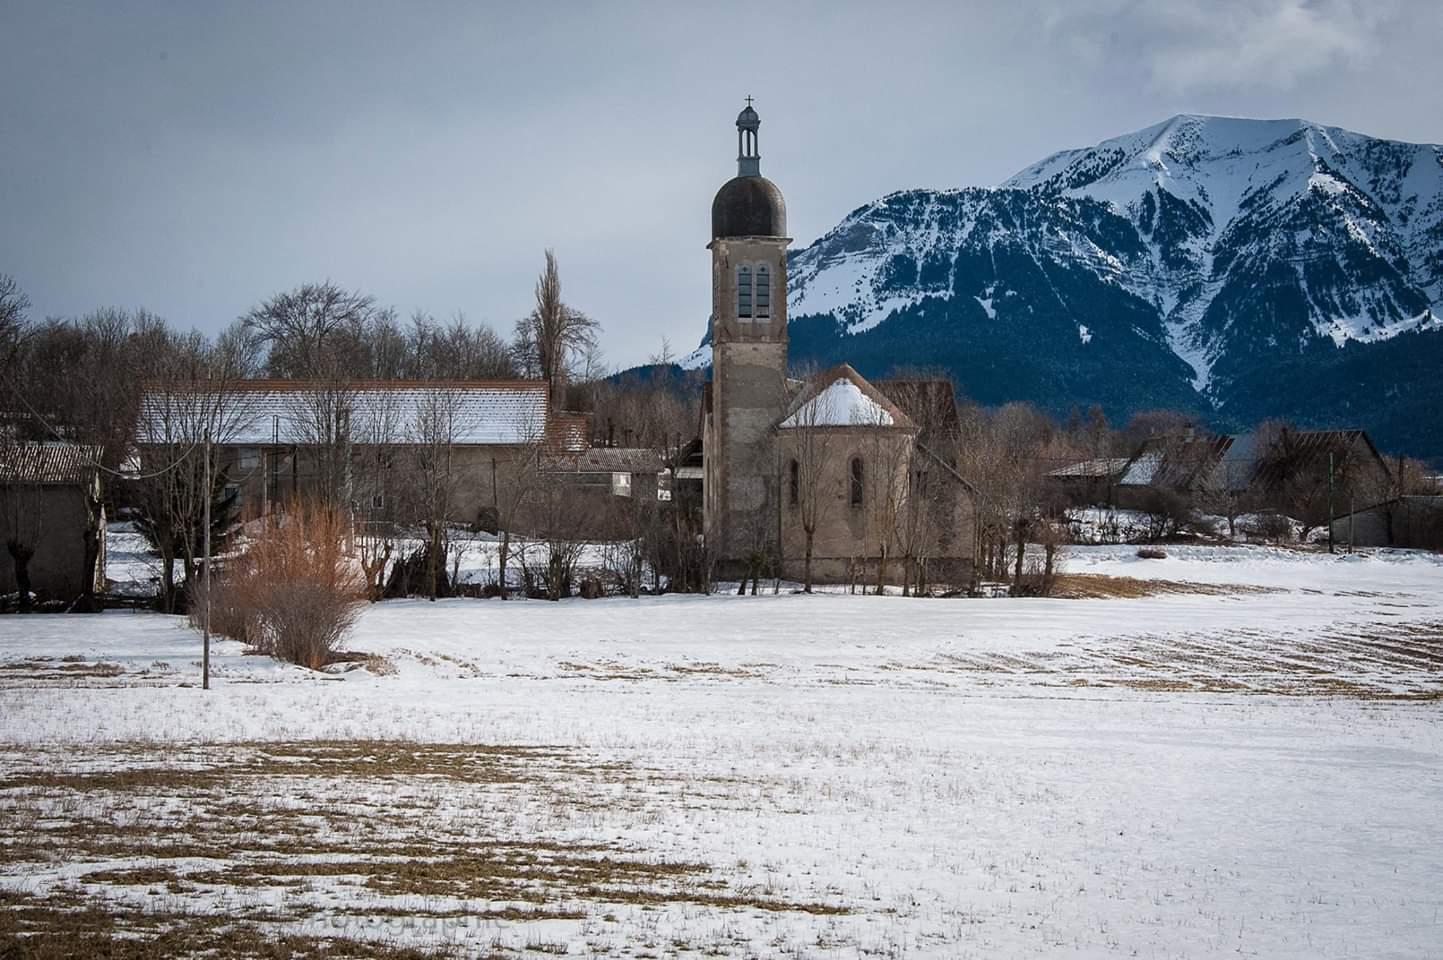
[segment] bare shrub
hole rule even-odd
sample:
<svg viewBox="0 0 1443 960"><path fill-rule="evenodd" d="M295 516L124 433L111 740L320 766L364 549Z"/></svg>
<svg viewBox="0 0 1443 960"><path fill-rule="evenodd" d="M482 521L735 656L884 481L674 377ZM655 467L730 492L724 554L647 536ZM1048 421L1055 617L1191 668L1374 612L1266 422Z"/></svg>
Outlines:
<svg viewBox="0 0 1443 960"><path fill-rule="evenodd" d="M1156 542L1175 535L1196 521L1196 512L1187 494L1165 487L1151 486L1143 489L1138 507L1145 516L1145 534L1147 540Z"/></svg>
<svg viewBox="0 0 1443 960"><path fill-rule="evenodd" d="M212 601L212 627L217 632L245 642L263 654L313 669L324 667L358 617L366 595L365 581L344 550L345 522L336 512L312 505L295 505L273 526L266 529L240 557L230 563L216 585Z"/></svg>
<svg viewBox="0 0 1443 960"><path fill-rule="evenodd" d="M1258 536L1267 541L1282 543L1292 538L1292 523L1288 517L1280 513L1274 512L1268 512L1259 515L1253 525L1253 532Z"/></svg>
<svg viewBox="0 0 1443 960"><path fill-rule="evenodd" d="M1136 552L1136 556L1141 559L1164 559L1168 556L1164 549L1156 547L1141 547Z"/></svg>

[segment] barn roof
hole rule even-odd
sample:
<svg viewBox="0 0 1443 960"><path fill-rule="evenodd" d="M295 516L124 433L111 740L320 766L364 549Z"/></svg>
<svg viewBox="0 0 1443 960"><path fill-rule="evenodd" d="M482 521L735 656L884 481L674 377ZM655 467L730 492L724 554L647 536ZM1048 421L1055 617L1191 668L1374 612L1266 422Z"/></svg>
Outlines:
<svg viewBox="0 0 1443 960"><path fill-rule="evenodd" d="M453 439L457 445L506 445L536 442L546 438L549 410L547 384L535 381L368 381L333 387L308 381L246 381L228 386L224 393L147 391L143 399L137 438L142 443L173 443L193 439L212 404L216 407L214 441L229 445L315 442L317 424L342 415L348 423L351 442L404 444L418 441L429 419L439 414L454 418Z"/></svg>
<svg viewBox="0 0 1443 960"><path fill-rule="evenodd" d="M57 442L3 441L0 445L0 484L26 484L59 485L87 484L94 479L102 450L99 446Z"/></svg>

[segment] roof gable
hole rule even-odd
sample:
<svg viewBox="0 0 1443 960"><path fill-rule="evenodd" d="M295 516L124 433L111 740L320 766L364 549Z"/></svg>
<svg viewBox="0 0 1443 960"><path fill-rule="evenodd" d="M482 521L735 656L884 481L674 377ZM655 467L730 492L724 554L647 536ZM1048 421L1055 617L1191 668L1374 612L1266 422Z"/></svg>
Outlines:
<svg viewBox="0 0 1443 960"><path fill-rule="evenodd" d="M797 395L788 414L778 425L781 430L811 427L873 427L913 429L914 423L897 405L847 364L841 364L818 375Z"/></svg>

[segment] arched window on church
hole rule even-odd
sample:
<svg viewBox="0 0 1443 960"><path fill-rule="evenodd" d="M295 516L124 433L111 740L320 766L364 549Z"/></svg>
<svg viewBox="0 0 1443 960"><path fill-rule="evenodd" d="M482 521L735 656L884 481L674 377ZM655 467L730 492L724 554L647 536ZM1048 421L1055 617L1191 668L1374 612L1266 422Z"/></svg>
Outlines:
<svg viewBox="0 0 1443 960"><path fill-rule="evenodd" d="M789 504L794 507L798 505L800 492L799 462L795 459L791 459L789 467Z"/></svg>
<svg viewBox="0 0 1443 960"><path fill-rule="evenodd" d="M850 503L852 507L859 508L863 505L864 495L864 466L861 457L853 457L850 464Z"/></svg>
<svg viewBox="0 0 1443 960"><path fill-rule="evenodd" d="M765 319L770 317L770 273L767 265L757 265L755 281L755 317Z"/></svg>
<svg viewBox="0 0 1443 960"><path fill-rule="evenodd" d="M749 266L739 266L737 273L737 316L741 319L751 319L753 315L753 287L752 272Z"/></svg>

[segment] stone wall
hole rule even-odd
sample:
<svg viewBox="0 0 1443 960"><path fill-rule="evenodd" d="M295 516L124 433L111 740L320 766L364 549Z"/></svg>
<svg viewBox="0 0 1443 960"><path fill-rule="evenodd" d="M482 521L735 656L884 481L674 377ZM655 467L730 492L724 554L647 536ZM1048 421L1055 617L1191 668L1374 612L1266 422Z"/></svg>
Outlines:
<svg viewBox="0 0 1443 960"><path fill-rule="evenodd" d="M933 579L945 568L948 578L969 574L975 548L975 513L971 493L943 467L924 455L914 455L913 438L907 431L858 426L825 428L828 434L817 485L821 505L813 546L813 578L818 582L847 582L857 569L867 570L867 578L875 578L875 565L884 540L890 554L888 580L900 583L904 574L899 560L905 552L928 557ZM790 480L791 461L804 456L805 440L801 430L782 430L779 441L779 485L782 498L782 549L787 577L802 579L806 544L803 504L809 493L801 488L794 503ZM875 500L890 491L897 497L910 488L914 494L901 500L921 512L902 516ZM862 504L852 504L852 460L861 459L863 469Z"/></svg>

